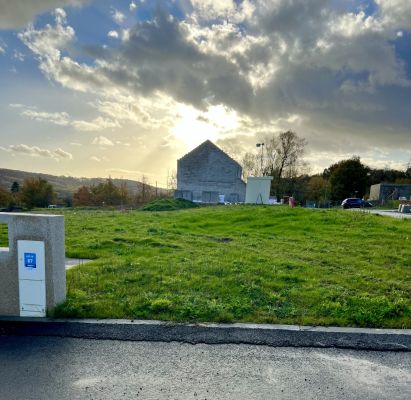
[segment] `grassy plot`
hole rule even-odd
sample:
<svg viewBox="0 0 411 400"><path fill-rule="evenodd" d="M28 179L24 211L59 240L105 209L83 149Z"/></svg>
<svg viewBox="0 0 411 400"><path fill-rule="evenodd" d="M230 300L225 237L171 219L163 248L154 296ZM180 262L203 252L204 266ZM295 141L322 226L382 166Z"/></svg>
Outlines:
<svg viewBox="0 0 411 400"><path fill-rule="evenodd" d="M8 225L4 223L0 223L0 247L8 247L9 243L8 242Z"/></svg>
<svg viewBox="0 0 411 400"><path fill-rule="evenodd" d="M410 273L411 233L411 222L357 212L330 210L289 209L285 207L243 206L222 206L166 212L130 212L79 210L65 212L67 255L71 257L94 258L95 262L67 271L68 298L66 302L55 310L55 316L86 317L141 318L187 321L249 321L261 323L282 323L324 325L385 327L411 327Z"/></svg>

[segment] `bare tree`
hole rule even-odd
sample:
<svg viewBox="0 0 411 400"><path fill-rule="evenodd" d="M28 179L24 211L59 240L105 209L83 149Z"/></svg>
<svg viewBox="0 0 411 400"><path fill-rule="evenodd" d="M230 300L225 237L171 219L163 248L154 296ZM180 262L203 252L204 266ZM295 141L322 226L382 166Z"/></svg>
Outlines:
<svg viewBox="0 0 411 400"><path fill-rule="evenodd" d="M168 170L167 175L167 189L172 190L176 190L177 188L177 171L174 169L171 171Z"/></svg>
<svg viewBox="0 0 411 400"><path fill-rule="evenodd" d="M245 153L241 160L244 176L262 174L266 176L273 176L272 188L272 192L278 195L283 194L287 191L291 191L294 186L293 181L298 176L307 171L308 166L303 161L302 157L307 143L305 139L300 137L294 131L287 131L276 135L275 134L261 138L264 145L262 152L258 151Z"/></svg>
<svg viewBox="0 0 411 400"><path fill-rule="evenodd" d="M307 143L305 139L300 137L293 131L281 132L278 136L273 136L269 138L266 138L266 168L265 173L273 176L278 182L284 177L291 177L298 173L298 168L301 163L301 159L304 153L305 147Z"/></svg>
<svg viewBox="0 0 411 400"><path fill-rule="evenodd" d="M259 174L260 169L259 165L260 161L259 159L259 155L251 152L246 152L243 156L240 163L242 166L242 174L244 179L245 179L249 176L258 176Z"/></svg>

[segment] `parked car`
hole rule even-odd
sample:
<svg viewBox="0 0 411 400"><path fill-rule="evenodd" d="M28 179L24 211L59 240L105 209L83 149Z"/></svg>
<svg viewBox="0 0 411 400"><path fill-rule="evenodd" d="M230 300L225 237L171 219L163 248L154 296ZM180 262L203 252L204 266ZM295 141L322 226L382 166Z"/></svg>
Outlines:
<svg viewBox="0 0 411 400"><path fill-rule="evenodd" d="M362 208L367 207L365 208L372 207L374 206L369 202L359 198L347 198L346 200L345 198L341 204L341 207L345 209L352 208Z"/></svg>

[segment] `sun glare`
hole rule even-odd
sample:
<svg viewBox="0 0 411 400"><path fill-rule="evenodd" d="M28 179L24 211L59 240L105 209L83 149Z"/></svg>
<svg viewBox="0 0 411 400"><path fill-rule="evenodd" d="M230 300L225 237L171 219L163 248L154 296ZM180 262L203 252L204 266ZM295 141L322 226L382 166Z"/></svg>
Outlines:
<svg viewBox="0 0 411 400"><path fill-rule="evenodd" d="M179 105L177 109L178 119L174 127L171 128L171 133L179 140L184 143L187 149L194 148L206 140L216 141L237 128L238 124L237 114L233 111L228 110L227 108L221 105L215 106L211 106L206 112L202 112L190 106L184 105Z"/></svg>

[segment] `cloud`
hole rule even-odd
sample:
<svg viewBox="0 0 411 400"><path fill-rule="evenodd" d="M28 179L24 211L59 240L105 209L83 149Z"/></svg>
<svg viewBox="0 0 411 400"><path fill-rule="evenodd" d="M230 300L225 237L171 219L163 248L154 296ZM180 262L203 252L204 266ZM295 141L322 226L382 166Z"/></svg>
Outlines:
<svg viewBox="0 0 411 400"><path fill-rule="evenodd" d="M21 62L23 62L25 58L25 55L20 52L19 51L15 49L13 52L13 54L12 58Z"/></svg>
<svg viewBox="0 0 411 400"><path fill-rule="evenodd" d="M119 168L111 168L104 170L109 174L116 174L117 176L121 175L122 176L124 175L136 178L137 177L146 176L154 176L154 174L148 173L143 171L135 170L130 170Z"/></svg>
<svg viewBox="0 0 411 400"><path fill-rule="evenodd" d="M58 7L71 6L80 6L90 0L37 0L33 1L21 0L0 0L0 29L17 29L25 26L37 16L47 11Z"/></svg>
<svg viewBox="0 0 411 400"><path fill-rule="evenodd" d="M125 15L120 11L116 9L113 9L112 12L112 17L115 22L120 25L124 22L125 18Z"/></svg>
<svg viewBox="0 0 411 400"><path fill-rule="evenodd" d="M73 159L73 158L72 154L65 151L60 148L59 148L54 151L54 154L62 158L71 159L69 160Z"/></svg>
<svg viewBox="0 0 411 400"><path fill-rule="evenodd" d="M69 119L69 115L65 112L61 112L53 113L38 111L28 109L21 112L21 115L29 118L39 122L48 122L57 125L62 126L66 126L70 123Z"/></svg>
<svg viewBox="0 0 411 400"><path fill-rule="evenodd" d="M107 35L108 37L118 39L119 37L119 35L117 31L113 30L112 30L110 31L109 31Z"/></svg>
<svg viewBox="0 0 411 400"><path fill-rule="evenodd" d="M121 127L120 123L116 120L106 119L99 116L93 120L89 121L84 121L78 120L71 122L71 124L76 130L83 131L97 131L112 128L117 128Z"/></svg>
<svg viewBox="0 0 411 400"><path fill-rule="evenodd" d="M0 55L4 55L6 52L6 50L7 46L5 42L0 38Z"/></svg>
<svg viewBox="0 0 411 400"><path fill-rule="evenodd" d="M92 161L99 162L103 161L101 159L96 156L91 156L90 159Z"/></svg>
<svg viewBox="0 0 411 400"><path fill-rule="evenodd" d="M32 107L24 105L25 104L17 103L12 103L8 105L10 106L8 107L13 108L29 108L34 109L37 107Z"/></svg>
<svg viewBox="0 0 411 400"><path fill-rule="evenodd" d="M18 145L11 145L7 148L2 147L1 150L13 153L17 153L24 154L36 157L42 157L51 158L57 160L63 159L67 159L71 160L74 157L69 153L60 148L53 150L39 148L38 146L31 146L24 144L20 144Z"/></svg>
<svg viewBox="0 0 411 400"><path fill-rule="evenodd" d="M93 145L106 146L114 146L114 143L107 138L103 136L97 136L99 137L95 137L92 142Z"/></svg>
<svg viewBox="0 0 411 400"><path fill-rule="evenodd" d="M217 19L238 23L243 21L248 18L250 18L255 10L255 6L252 1L246 0L239 2L231 0L221 0L217 1L213 0L191 0L192 5L195 13L199 18L207 20L219 20Z"/></svg>
<svg viewBox="0 0 411 400"><path fill-rule="evenodd" d="M137 6L135 2L133 0L129 5L129 10L132 12L136 10L137 8Z"/></svg>
<svg viewBox="0 0 411 400"><path fill-rule="evenodd" d="M379 9L379 13L384 23L389 26L395 28L395 27L402 28L410 29L411 13L411 2L407 0L374 0L377 5Z"/></svg>
<svg viewBox="0 0 411 400"><path fill-rule="evenodd" d="M22 41L37 57L39 61L39 68L47 78L57 81L64 87L83 92L92 91L99 91L103 88L107 87L109 83L102 74L96 74L95 69L84 64L79 63L69 57L62 56L62 51L70 46L75 37L75 33L74 29L66 24L66 15L63 9L58 9L53 12L55 19L55 26L48 25L43 29L36 30L32 25L17 35Z"/></svg>
<svg viewBox="0 0 411 400"><path fill-rule="evenodd" d="M22 109L20 115L27 117L38 122L45 122L61 126L70 126L79 131L98 131L106 129L120 128L121 126L117 120L113 119L104 118L100 116L90 121L80 120L73 120L71 116L66 112L56 112L52 113L43 111L39 111L36 107L22 104L10 104L9 107L16 109Z"/></svg>

